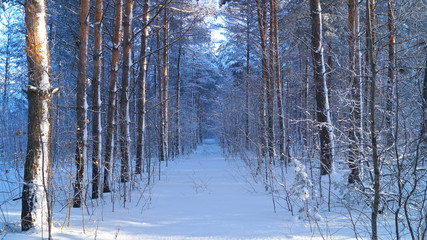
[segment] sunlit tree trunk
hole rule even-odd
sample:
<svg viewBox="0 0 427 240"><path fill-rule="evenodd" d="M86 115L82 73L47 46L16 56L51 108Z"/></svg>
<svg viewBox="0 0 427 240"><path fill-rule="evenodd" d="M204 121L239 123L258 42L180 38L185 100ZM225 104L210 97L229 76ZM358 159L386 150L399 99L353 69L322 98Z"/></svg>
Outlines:
<svg viewBox="0 0 427 240"><path fill-rule="evenodd" d="M120 50L122 39L122 22L123 16L122 9L123 7L122 0L114 0L115 10L114 14L115 20L114 31L113 44L111 66L110 74L109 91L109 95L107 117L107 128L106 145L106 149L104 171L104 181L103 192L110 192L111 171L110 167L114 151L114 142L115 120L116 106L117 84L119 70Z"/></svg>
<svg viewBox="0 0 427 240"><path fill-rule="evenodd" d="M313 57L314 79L316 90L316 113L318 124L320 124L320 130L319 134L321 149L320 157L321 167L321 175L325 175L331 173L332 161L332 140L331 121L326 76L326 72L324 58L324 53L322 27L322 20L320 0L310 0L310 4L312 33L312 49Z"/></svg>
<svg viewBox="0 0 427 240"><path fill-rule="evenodd" d="M101 111L101 87L103 79L103 41L102 32L103 4L103 0L96 0L95 7L94 32L94 53L93 60L94 64L93 75L93 84L92 88L93 100L92 128L93 140L92 165L92 199L97 199L99 194L100 172L100 164L102 157L102 127L101 122L102 118Z"/></svg>
<svg viewBox="0 0 427 240"><path fill-rule="evenodd" d="M48 204L49 194L50 165L51 147L51 117L52 95L50 76L50 68L48 42L46 20L46 0L25 0L25 13L26 49L28 68L28 84L27 88L28 106L28 136L27 149L24 170L24 181L22 193L22 200L21 223L22 230L26 231L34 227L39 229L43 229L47 222L51 226L51 217Z"/></svg>
<svg viewBox="0 0 427 240"><path fill-rule="evenodd" d="M73 207L78 208L81 206L81 201L85 196L83 184L86 177L84 168L87 164L87 140L88 136L87 125L87 112L88 108L87 101L87 90L88 68L89 23L90 15L89 16L90 4L90 0L81 0L79 10L79 40L78 44L79 46L77 70L78 70L77 79L77 95L76 93L77 101L77 133L76 154L75 158L76 164L76 180L74 184L74 190Z"/></svg>
<svg viewBox="0 0 427 240"><path fill-rule="evenodd" d="M120 102L120 140L121 160L121 164L120 181L125 182L129 181L130 142L129 123L130 125L129 106L129 86L131 79L132 53L132 44L131 40L132 36L133 7L134 3L132 0L125 0L125 14L123 20L124 31L123 40L123 61L122 80Z"/></svg>
<svg viewBox="0 0 427 240"><path fill-rule="evenodd" d="M147 57L147 53L149 32L149 28L148 24L149 20L149 0L145 0L143 11L142 21L143 29L141 36L141 46L139 63L139 67L138 84L139 88L138 109L137 147L136 166L136 174L140 174L143 170L144 163L145 147L145 131L146 109L146 92L147 70L148 64Z"/></svg>

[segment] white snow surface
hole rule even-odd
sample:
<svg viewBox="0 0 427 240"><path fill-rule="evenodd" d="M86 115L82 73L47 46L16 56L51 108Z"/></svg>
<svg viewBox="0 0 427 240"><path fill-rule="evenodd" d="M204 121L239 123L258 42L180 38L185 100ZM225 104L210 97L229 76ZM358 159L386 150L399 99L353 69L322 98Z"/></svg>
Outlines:
<svg viewBox="0 0 427 240"><path fill-rule="evenodd" d="M343 218L335 216L326 222L320 222L319 226L311 225L293 216L285 209L280 206L275 214L270 193L266 191L261 181L255 182L248 169L240 159L226 159L222 154L222 149L213 141L207 141L199 147L195 153L169 162L168 168L162 162L162 172L160 182L156 173L156 182L144 190L140 187L146 184L137 185L132 191L131 198L124 207L122 200L115 200L114 209L111 200L111 193L103 195L104 200L86 200L86 205L84 209L85 231L83 231L82 209L71 209L71 220L69 228L65 222L67 209L60 206L55 206L53 239L148 239L152 240L161 239L175 240L180 239L323 239L318 230L327 225L327 239L354 239L351 229L342 222ZM2 233L4 239L39 239L42 235L40 231L31 231L26 233L16 232ZM19 222L19 205L14 213L9 211L9 217L14 218ZM43 235L47 240L46 231ZM141 181L146 181L145 176Z"/></svg>

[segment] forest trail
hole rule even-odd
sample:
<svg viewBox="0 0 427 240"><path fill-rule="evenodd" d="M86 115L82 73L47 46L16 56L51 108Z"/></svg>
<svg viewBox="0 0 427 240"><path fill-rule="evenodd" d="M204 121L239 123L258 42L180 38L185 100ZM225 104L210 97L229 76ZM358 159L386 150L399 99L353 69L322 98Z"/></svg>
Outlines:
<svg viewBox="0 0 427 240"><path fill-rule="evenodd" d="M253 188L245 178L244 168L238 165L241 161L231 160L225 160L222 154L222 149L212 140L207 140L204 144L198 147L196 153L169 163L169 167L163 169L161 180L156 182L152 190L152 202L148 209L144 210L142 222L138 223L138 230L128 229L135 239L242 239L257 238L261 239L270 238L276 239L284 237L283 220L279 214L274 214L271 198L266 192L255 192ZM126 236L127 228L123 225L120 231Z"/></svg>

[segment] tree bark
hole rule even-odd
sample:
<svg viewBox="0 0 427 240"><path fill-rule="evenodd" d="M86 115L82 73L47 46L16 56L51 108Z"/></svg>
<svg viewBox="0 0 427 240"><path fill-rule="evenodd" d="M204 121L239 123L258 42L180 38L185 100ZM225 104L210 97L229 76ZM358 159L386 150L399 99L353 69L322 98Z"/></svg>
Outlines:
<svg viewBox="0 0 427 240"><path fill-rule="evenodd" d="M388 76L385 95L386 99L385 125L386 137L386 146L390 148L393 144L394 140L392 127L393 107L393 87L395 80L395 40L394 19L393 0L387 0L388 18L389 43L388 44Z"/></svg>
<svg viewBox="0 0 427 240"><path fill-rule="evenodd" d="M25 13L26 47L28 69L28 77L29 79L27 88L28 106L28 138L26 156L24 170L24 181L22 195L21 228L23 232L35 227L40 229L47 223L51 225L51 217L48 204L49 194L51 142L51 127L50 123L51 119L52 93L50 78L50 65L48 43L46 20L46 0L25 0Z"/></svg>
<svg viewBox="0 0 427 240"><path fill-rule="evenodd" d="M357 64L360 61L358 51L357 37L358 21L359 18L358 13L358 4L356 0L349 0L348 13L348 31L349 37L348 41L349 47L350 71L350 91L351 97L350 118L350 127L348 132L350 141L349 144L349 151L348 162L351 172L348 178L348 183L353 183L360 180L359 174L360 170L360 133L359 129L361 109L360 94L360 74Z"/></svg>
<svg viewBox="0 0 427 240"><path fill-rule="evenodd" d="M274 123L274 94L275 72L275 68L274 63L275 59L274 52L274 16L273 18L274 12L274 5L272 0L270 0L269 3L270 7L270 11L269 26L270 26L269 33L270 37L269 46L269 74L267 78L267 125L268 147L269 157L270 163L274 162L275 154L275 146ZM264 27L267 29L267 26Z"/></svg>
<svg viewBox="0 0 427 240"><path fill-rule="evenodd" d="M175 154L178 155L180 154L181 139L180 134L181 134L180 117L180 110L181 82L181 65L182 49L182 45L180 45L179 48L178 52L177 69L177 73L176 94L176 116L175 121L176 125L175 142Z"/></svg>
<svg viewBox="0 0 427 240"><path fill-rule="evenodd" d="M163 97L163 122L162 120L163 136L164 156L166 160L166 166L168 163L169 147L168 124L169 126L168 107L168 92L169 70L169 35L169 17L168 8L164 8L164 14L163 45L163 69L162 74L163 72L162 82L163 80L162 87L163 87L162 91Z"/></svg>
<svg viewBox="0 0 427 240"><path fill-rule="evenodd" d="M107 118L107 125L106 148L104 172L104 181L103 192L110 192L111 171L110 167L114 150L114 140L115 122L116 104L117 86L118 74L119 70L120 50L122 38L122 22L123 16L122 9L123 7L122 0L114 0L115 8L115 14L114 12L115 20L114 31L113 44L111 66L110 74L109 91L109 96Z"/></svg>
<svg viewBox="0 0 427 240"><path fill-rule="evenodd" d="M316 90L316 112L317 120L320 125L320 131L319 133L321 149L320 157L321 167L321 175L330 174L332 165L332 139L331 122L329 104L327 83L326 80L326 72L323 51L324 53L322 30L322 20L320 0L310 0L310 4L312 33L312 51L313 57L314 79Z"/></svg>
<svg viewBox="0 0 427 240"><path fill-rule="evenodd" d="M148 65L147 54L149 32L149 28L148 24L149 20L149 0L145 0L142 19L143 31L141 35L141 45L139 65L138 85L139 87L138 112L138 124L137 143L136 174L143 172L145 150L145 136L146 100L146 92L147 70Z"/></svg>
<svg viewBox="0 0 427 240"><path fill-rule="evenodd" d="M132 0L125 0L125 14L123 20L124 31L123 42L123 60L122 81L120 101L120 136L121 163L120 182L129 182L129 172L130 150L130 139L129 126L130 122L129 109L129 85L131 80L132 52L132 44L131 40L132 36L133 7L134 3Z"/></svg>
<svg viewBox="0 0 427 240"><path fill-rule="evenodd" d="M100 164L102 156L102 129L101 120L102 122L101 107L102 102L101 99L101 87L103 80L103 42L102 31L103 23L102 25L103 11L103 0L96 0L95 5L94 34L94 53L93 60L94 64L93 75L93 85L92 89L93 99L92 131L93 137L92 169L92 199L97 199L99 196L100 172Z"/></svg>
<svg viewBox="0 0 427 240"><path fill-rule="evenodd" d="M249 139L250 141L249 133L250 135L249 128L250 106L249 98L250 78L250 36L249 15L249 9L247 9L246 30L246 95L245 104L246 104L245 108L246 112L245 117L245 145L248 150L249 146Z"/></svg>
<svg viewBox="0 0 427 240"><path fill-rule="evenodd" d="M272 0L273 5L272 9L273 15L273 23L274 32L273 36L274 46L274 59L276 87L277 103L278 111L279 141L280 161L285 161L284 142L284 121L282 92L281 73L280 55L279 48L278 22L278 7L277 0ZM290 156L286 155L287 161L290 162Z"/></svg>
<svg viewBox="0 0 427 240"><path fill-rule="evenodd" d="M266 9L265 11L266 0L261 0L256 0L258 21L259 28L260 34L260 38L262 65L262 88L260 96L261 99L260 104L260 116L261 126L260 141L261 155L263 159L266 157L267 149L267 142L266 111L265 98L267 89L268 75L268 62L266 46L266 42L267 38L266 33Z"/></svg>
<svg viewBox="0 0 427 240"><path fill-rule="evenodd" d="M81 0L79 10L79 40L78 44L79 46L77 70L78 70L77 81L77 104L76 108L77 112L77 119L76 154L75 158L76 164L76 180L74 184L74 189L73 208L79 208L83 199L85 196L83 184L85 176L85 167L87 164L87 137L88 139L87 122L87 90L88 68L88 46L89 38L90 0Z"/></svg>
<svg viewBox="0 0 427 240"><path fill-rule="evenodd" d="M374 60L374 53L373 38L374 36L372 27L373 21L372 23L371 7L370 9L371 0L367 0L366 4L367 12L367 31L368 53L369 60L371 73L372 74L371 78L372 78L370 89L370 116L371 120L370 127L371 140L374 181L373 185L374 191L374 199L372 204L371 223L371 228L372 240L378 240L377 224L377 220L380 198L380 170L378 153L377 146L377 135L376 131L375 110L376 84L376 64Z"/></svg>
<svg viewBox="0 0 427 240"><path fill-rule="evenodd" d="M158 88L159 110L159 144L159 161L165 161L165 155L164 134L164 130L163 126L164 120L163 110L164 106L163 105L164 101L163 96L163 77L162 70L163 72L162 61L162 55L160 50L161 46L161 37L160 33L161 29L159 28L156 34L157 38L157 76ZM160 16L157 16L157 23L158 27L160 27Z"/></svg>

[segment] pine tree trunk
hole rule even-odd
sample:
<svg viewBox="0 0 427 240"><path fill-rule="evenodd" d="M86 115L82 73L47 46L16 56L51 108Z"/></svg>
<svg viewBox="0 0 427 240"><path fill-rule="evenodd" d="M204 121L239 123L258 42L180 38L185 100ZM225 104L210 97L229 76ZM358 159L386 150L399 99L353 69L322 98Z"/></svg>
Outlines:
<svg viewBox="0 0 427 240"><path fill-rule="evenodd" d="M269 157L270 163L274 163L275 153L275 146L274 123L274 91L275 75L274 70L275 72L274 59L275 59L274 52L274 19L273 15L274 9L274 5L272 0L269 1L270 9L269 27L270 25L269 33L270 37L269 46L269 74L267 78L267 120L268 126L267 124L268 147Z"/></svg>
<svg viewBox="0 0 427 240"><path fill-rule="evenodd" d="M290 151L290 140L291 142L290 135L290 126L289 121L290 115L289 117L290 105L290 89L289 85L290 77L290 68L288 68L288 74L286 84L286 127L286 139L285 154L286 158L285 163L286 169L291 158Z"/></svg>
<svg viewBox="0 0 427 240"><path fill-rule="evenodd" d="M250 35L249 18L249 12L247 16L246 27L246 95L245 104L246 104L245 108L246 112L245 117L245 144L246 148L249 148L249 139L250 141L249 132L249 125L250 109L249 104L250 106L249 98L250 78L250 43L249 39Z"/></svg>
<svg viewBox="0 0 427 240"><path fill-rule="evenodd" d="M181 77L181 65L182 49L182 45L180 45L179 48L178 52L177 69L177 73L176 94L176 116L175 121L176 125L175 142L175 154L178 155L180 154L180 145L181 145L180 141L181 137L180 136L181 132L180 119L180 105Z"/></svg>
<svg viewBox="0 0 427 240"><path fill-rule="evenodd" d="M101 99L101 87L103 80L103 41L102 32L103 4L103 0L96 0L95 7L94 32L94 53L93 60L94 64L93 75L93 85L92 89L93 99L92 131L93 139L92 168L92 199L97 199L99 195L100 171L100 166L102 155L102 129L101 120L102 122L101 107L102 102Z"/></svg>
<svg viewBox="0 0 427 240"><path fill-rule="evenodd" d="M129 182L129 172L130 150L130 139L129 126L130 122L129 109L129 85L131 80L132 52L132 44L131 40L132 36L133 7L134 3L132 0L125 0L125 14L123 20L124 31L123 40L123 61L122 80L120 102L120 141L121 159L121 163L120 182Z"/></svg>
<svg viewBox="0 0 427 240"><path fill-rule="evenodd" d="M350 69L351 74L350 79L350 91L351 97L350 118L349 139L350 139L349 146L349 151L348 162L351 172L348 178L348 183L353 183L360 180L359 174L360 170L360 133L359 129L361 111L360 110L360 73L356 64L360 61L358 52L357 41L358 11L357 0L349 0L348 17L349 47Z"/></svg>
<svg viewBox="0 0 427 240"><path fill-rule="evenodd" d="M169 126L168 107L168 92L169 70L169 45L168 47L169 42L168 37L169 39L169 23L168 8L164 8L164 18L163 41L163 72L162 70L163 75L162 79L163 83L162 84L163 88L162 90L163 98L162 96L163 102L163 122L162 120L163 136L164 156L166 160L166 166L168 163L169 147L168 124Z"/></svg>
<svg viewBox="0 0 427 240"><path fill-rule="evenodd" d="M78 70L77 81L77 95L76 93L77 101L77 133L76 154L75 158L77 171L76 176L76 180L74 184L74 189L73 208L79 208L83 199L85 196L83 184L85 176L85 167L87 164L87 140L88 136L87 125L87 90L88 68L88 53L89 31L89 20L90 0L80 0L79 17L79 40L78 44L79 46L77 70Z"/></svg>
<svg viewBox="0 0 427 240"><path fill-rule="evenodd" d="M304 143L307 148L309 145L309 128L310 116L310 112L308 106L309 86L309 58L307 55L305 62L305 88L304 95L305 103L304 101L305 117L305 129L304 134L305 132Z"/></svg>
<svg viewBox="0 0 427 240"><path fill-rule="evenodd" d="M329 107L328 90L326 80L326 72L323 52L324 52L322 36L322 21L320 0L310 0L310 4L312 33L312 49L313 57L314 79L316 90L316 112L317 120L320 125L320 130L319 134L321 149L320 157L321 167L321 175L325 175L331 173L332 161L332 133L330 129L331 121Z"/></svg>
<svg viewBox="0 0 427 240"><path fill-rule="evenodd" d="M149 0L145 0L142 19L142 24L144 28L141 37L141 46L139 63L139 67L138 84L139 88L138 111L138 124L137 145L136 168L135 173L139 174L143 171L145 150L145 134L146 102L146 92L147 70L148 65L147 54L149 32L149 28L148 24L149 20Z"/></svg>
<svg viewBox="0 0 427 240"><path fill-rule="evenodd" d="M260 145L261 151L261 155L263 159L266 157L267 149L267 138L266 115L266 104L265 98L267 89L268 77L268 62L266 46L267 35L266 34L266 9L265 11L266 0L261 0L261 4L258 0L256 0L258 21L260 33L261 44L262 74L262 85L260 107L260 114L261 128L260 139L261 143Z"/></svg>
<svg viewBox="0 0 427 240"><path fill-rule="evenodd" d="M163 88L163 77L162 70L163 72L162 61L162 55L160 50L161 48L161 38L160 33L161 29L160 28L156 31L157 41L157 76L158 90L159 112L159 139L158 137L159 145L159 154L158 152L159 157L159 161L165 161L165 155L164 134L164 127L163 129L164 123L164 115L163 107L164 109ZM157 26L159 27L160 25L160 16L157 16Z"/></svg>
<svg viewBox="0 0 427 240"><path fill-rule="evenodd" d="M385 95L386 99L385 125L386 137L386 146L390 148L393 144L394 139L393 134L392 126L393 108L393 87L395 80L395 40L394 19L393 0L387 0L388 14L388 29L389 33L388 54L389 60L388 67L388 76Z"/></svg>
<svg viewBox="0 0 427 240"><path fill-rule="evenodd" d="M372 19L372 15L370 5L371 0L367 0L366 4L367 10L367 31L368 53L372 82L371 80L370 93L370 106L369 104L371 121L370 126L371 141L373 166L374 178L373 189L374 187L374 199L372 205L371 224L371 228L372 240L378 240L377 223L378 212L380 200L380 170L378 153L377 146L377 135L376 131L375 110L376 84L376 64L374 58L374 52L373 39L374 35L372 27L373 25Z"/></svg>
<svg viewBox="0 0 427 240"><path fill-rule="evenodd" d="M45 0L25 0L25 11L26 43L26 48L28 68L28 84L27 88L28 106L28 139L26 156L24 170L24 180L22 196L21 227L22 231L26 231L34 227L40 229L48 222L48 229L51 224L51 217L48 202L49 197L51 142L51 118L52 92L50 78L50 66L46 20L46 4Z"/></svg>
<svg viewBox="0 0 427 240"><path fill-rule="evenodd" d="M424 118L423 116L424 121L423 126L421 130L421 136L423 139L425 145L427 142L427 136L426 132L427 124L427 117L425 117L427 114L426 109L427 111L427 53L426 55L426 60L424 76L423 87L423 101L422 105L423 113Z"/></svg>
<svg viewBox="0 0 427 240"><path fill-rule="evenodd" d="M107 116L107 125L106 148L105 160L104 173L104 181L103 192L110 192L110 183L112 175L110 167L114 154L114 141L116 106L117 85L120 63L120 52L122 33L122 22L123 16L122 9L123 7L122 0L114 0L115 7L115 11L114 16L115 16L113 44L111 66L110 74L109 91L109 96Z"/></svg>
<svg viewBox="0 0 427 240"><path fill-rule="evenodd" d="M284 142L284 127L283 104L282 94L281 71L280 57L279 46L278 23L278 9L277 0L273 0L273 18L274 38L273 36L274 44L274 59L275 71L277 99L278 115L279 137L279 141L280 161L285 161ZM286 161L290 161L289 157ZM290 156L285 156L288 157Z"/></svg>

